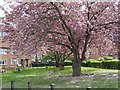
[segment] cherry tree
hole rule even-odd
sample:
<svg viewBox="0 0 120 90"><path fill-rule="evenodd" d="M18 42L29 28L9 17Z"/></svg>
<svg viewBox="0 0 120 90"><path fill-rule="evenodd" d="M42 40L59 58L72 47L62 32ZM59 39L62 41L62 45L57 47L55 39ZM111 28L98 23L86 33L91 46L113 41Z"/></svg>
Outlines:
<svg viewBox="0 0 120 90"><path fill-rule="evenodd" d="M73 67L72 65L73 71L73 76L79 76L82 74L81 71L81 66L82 62L85 58L85 55L87 51L88 47L97 46L104 41L104 39L109 37L108 33L115 31L117 26L116 25L118 22L118 11L117 13L118 8L114 2L85 2L80 1L82 2L66 2L59 3L61 2L28 2L20 3L15 7L13 9L9 14L6 14L6 18L7 19L3 20L4 26L3 30L8 33L8 34L7 38L12 42L11 45L15 49L25 52L29 55L32 55L35 50L37 50L33 47L41 48L41 46L47 47L48 46L61 46L65 48L66 49L67 47L67 51L72 53L73 58L72 63L73 61Z"/></svg>
<svg viewBox="0 0 120 90"><path fill-rule="evenodd" d="M120 61L120 26L119 28L120 22L118 25L118 31L117 29L118 33L118 42L117 40L118 44L117 43L118 46L118 58ZM118 3L118 14L119 14L118 18L120 18L120 0Z"/></svg>

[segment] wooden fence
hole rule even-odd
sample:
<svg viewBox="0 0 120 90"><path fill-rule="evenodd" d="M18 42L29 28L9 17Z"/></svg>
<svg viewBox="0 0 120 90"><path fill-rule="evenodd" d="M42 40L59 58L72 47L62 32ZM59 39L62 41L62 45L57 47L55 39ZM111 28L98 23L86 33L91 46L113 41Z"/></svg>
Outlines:
<svg viewBox="0 0 120 90"><path fill-rule="evenodd" d="M14 81L11 81L11 90L15 90L14 83ZM28 90L32 90L32 86L31 82L28 82ZM55 84L51 84L50 86L50 90L55 90ZM90 90L89 86L87 89L86 87L86 90Z"/></svg>

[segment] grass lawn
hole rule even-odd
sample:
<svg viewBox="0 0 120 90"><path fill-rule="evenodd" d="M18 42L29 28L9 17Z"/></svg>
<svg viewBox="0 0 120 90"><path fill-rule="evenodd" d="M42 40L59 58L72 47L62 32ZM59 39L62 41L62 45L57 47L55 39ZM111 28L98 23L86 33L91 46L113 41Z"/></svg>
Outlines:
<svg viewBox="0 0 120 90"><path fill-rule="evenodd" d="M2 74L2 82L3 88L9 88L10 86L10 81L13 80L15 81L15 88L27 88L27 83L28 81L32 82L32 88L49 88L50 86L50 84L54 83L56 88L84 88L88 87L95 88L118 88L118 70L106 69L94 68L86 67L82 67L82 73L86 74L90 74L88 75L83 75L79 77L73 77L71 76L72 72L72 68L70 66L66 66L65 69L65 70L54 69L53 67L50 67L50 70L46 70L46 68L44 67L35 68L25 69L22 70L18 73L12 72L14 71L9 71L6 73Z"/></svg>

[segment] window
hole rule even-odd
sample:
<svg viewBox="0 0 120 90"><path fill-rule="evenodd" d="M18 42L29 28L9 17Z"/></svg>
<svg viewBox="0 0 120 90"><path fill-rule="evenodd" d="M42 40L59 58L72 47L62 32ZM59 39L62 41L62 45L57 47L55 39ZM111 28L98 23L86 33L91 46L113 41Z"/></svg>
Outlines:
<svg viewBox="0 0 120 90"><path fill-rule="evenodd" d="M0 36L2 36L2 37L7 35L7 33L2 31L0 31Z"/></svg>
<svg viewBox="0 0 120 90"><path fill-rule="evenodd" d="M6 49L0 48L0 54L7 54L7 53L9 49Z"/></svg>
<svg viewBox="0 0 120 90"><path fill-rule="evenodd" d="M0 60L0 65L6 65L6 60Z"/></svg>
<svg viewBox="0 0 120 90"><path fill-rule="evenodd" d="M14 59L13 59L11 63L15 65L17 65L18 64L18 60Z"/></svg>
<svg viewBox="0 0 120 90"><path fill-rule="evenodd" d="M15 52L14 51L10 52L13 54L11 55L15 55Z"/></svg>

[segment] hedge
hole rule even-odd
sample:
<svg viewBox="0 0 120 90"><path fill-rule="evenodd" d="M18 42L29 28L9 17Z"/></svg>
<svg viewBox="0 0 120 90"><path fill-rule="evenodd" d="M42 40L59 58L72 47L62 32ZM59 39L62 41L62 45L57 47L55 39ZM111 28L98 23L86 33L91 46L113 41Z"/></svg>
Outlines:
<svg viewBox="0 0 120 90"><path fill-rule="evenodd" d="M113 60L113 57L107 56L106 57L105 55L104 60Z"/></svg>
<svg viewBox="0 0 120 90"><path fill-rule="evenodd" d="M72 61L65 61L65 66L71 66L72 65Z"/></svg>
<svg viewBox="0 0 120 90"><path fill-rule="evenodd" d="M82 66L86 67L90 67L101 68L114 69L120 69L119 65L120 67L120 60L101 60L103 61L97 60L92 60L94 59L90 60L86 60L82 62ZM32 67L46 66L53 66L55 65L51 62L45 63L38 63L38 64L34 62L32 63ZM70 61L65 61L65 66L73 65L72 64L72 62Z"/></svg>
<svg viewBox="0 0 120 90"><path fill-rule="evenodd" d="M82 62L82 66L89 67L101 68L114 69L120 69L119 67L120 63L120 60L105 60L101 61L95 60L87 60Z"/></svg>
<svg viewBox="0 0 120 90"><path fill-rule="evenodd" d="M102 68L115 69L119 69L119 67L120 61L116 60L109 60L105 61L105 59L102 63Z"/></svg>
<svg viewBox="0 0 120 90"><path fill-rule="evenodd" d="M48 62L40 62L42 63L38 62L40 63L32 62L32 67L36 67L45 66L52 66L56 65L52 62L50 61ZM65 66L71 66L72 65L72 61L65 61Z"/></svg>
<svg viewBox="0 0 120 90"><path fill-rule="evenodd" d="M94 67L98 68L102 66L102 65L101 61L94 61L90 62L91 66Z"/></svg>

